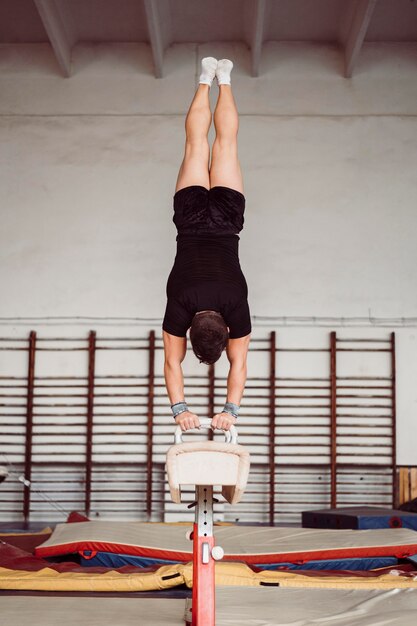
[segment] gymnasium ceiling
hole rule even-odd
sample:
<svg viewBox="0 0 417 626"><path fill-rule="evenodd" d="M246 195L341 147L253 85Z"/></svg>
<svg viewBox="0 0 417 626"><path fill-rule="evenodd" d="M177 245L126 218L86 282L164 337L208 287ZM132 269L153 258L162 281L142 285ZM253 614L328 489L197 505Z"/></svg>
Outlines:
<svg viewBox="0 0 417 626"><path fill-rule="evenodd" d="M213 41L244 42L251 52L251 76L258 76L263 44L268 41L316 42L337 45L345 58L345 77L352 76L363 42L417 42L417 0L0 0L0 44L38 43L51 44L63 76L68 78L72 73L71 53L76 43L138 42L150 44L153 56L155 77L159 78L164 76L164 53L171 44L188 42L203 43Z"/></svg>

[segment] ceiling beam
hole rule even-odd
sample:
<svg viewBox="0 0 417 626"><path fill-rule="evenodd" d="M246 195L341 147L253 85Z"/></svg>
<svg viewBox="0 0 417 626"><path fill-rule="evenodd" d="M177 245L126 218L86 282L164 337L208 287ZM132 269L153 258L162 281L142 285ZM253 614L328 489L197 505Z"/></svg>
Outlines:
<svg viewBox="0 0 417 626"><path fill-rule="evenodd" d="M144 0L144 4L150 43L152 51L154 66L155 78L163 78L163 67L164 53L166 48L170 44L171 36L171 28L169 6L168 0Z"/></svg>
<svg viewBox="0 0 417 626"><path fill-rule="evenodd" d="M58 63L64 77L70 77L71 73L71 51L73 42L72 37L69 32L69 27L64 18L55 0L34 0L37 9L46 31Z"/></svg>
<svg viewBox="0 0 417 626"><path fill-rule="evenodd" d="M267 5L267 0L253 0L254 2L252 18L251 24L252 28L250 36L251 62L251 76L256 78L259 74L259 69L263 44L265 27L265 20Z"/></svg>
<svg viewBox="0 0 417 626"><path fill-rule="evenodd" d="M378 0L358 0L355 9L346 38L344 53L345 55L345 77L349 78L353 75L353 70L357 62L368 27L374 10Z"/></svg>

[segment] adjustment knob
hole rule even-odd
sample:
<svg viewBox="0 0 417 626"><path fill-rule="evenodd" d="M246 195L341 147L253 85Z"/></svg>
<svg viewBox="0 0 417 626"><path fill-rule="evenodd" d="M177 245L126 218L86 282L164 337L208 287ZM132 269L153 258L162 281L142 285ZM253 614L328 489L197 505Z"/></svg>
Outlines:
<svg viewBox="0 0 417 626"><path fill-rule="evenodd" d="M216 561L223 559L224 555L224 551L222 547L220 546L214 546L212 549L211 554L212 558Z"/></svg>

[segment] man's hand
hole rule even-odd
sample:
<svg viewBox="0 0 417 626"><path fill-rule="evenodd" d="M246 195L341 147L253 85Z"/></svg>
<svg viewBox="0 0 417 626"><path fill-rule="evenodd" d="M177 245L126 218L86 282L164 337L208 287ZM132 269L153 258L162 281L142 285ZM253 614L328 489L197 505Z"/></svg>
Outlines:
<svg viewBox="0 0 417 626"><path fill-rule="evenodd" d="M236 418L229 413L224 412L217 414L213 417L212 422L212 428L217 428L222 429L226 431L230 429L230 427L236 423Z"/></svg>
<svg viewBox="0 0 417 626"><path fill-rule="evenodd" d="M182 431L187 431L187 430L200 427L199 419L197 415L189 411L186 411L179 414L175 419L176 424L180 426Z"/></svg>

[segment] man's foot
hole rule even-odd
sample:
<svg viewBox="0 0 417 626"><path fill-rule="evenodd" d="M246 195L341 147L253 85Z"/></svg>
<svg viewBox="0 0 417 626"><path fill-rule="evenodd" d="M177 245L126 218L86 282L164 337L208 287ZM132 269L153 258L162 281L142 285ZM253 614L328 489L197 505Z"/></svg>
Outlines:
<svg viewBox="0 0 417 626"><path fill-rule="evenodd" d="M218 61L213 57L206 57L201 60L202 71L199 80L199 84L208 84L210 87L216 74L216 70Z"/></svg>
<svg viewBox="0 0 417 626"><path fill-rule="evenodd" d="M224 84L231 85L231 73L233 66L233 62L228 59L222 59L217 62L216 76L218 85Z"/></svg>

